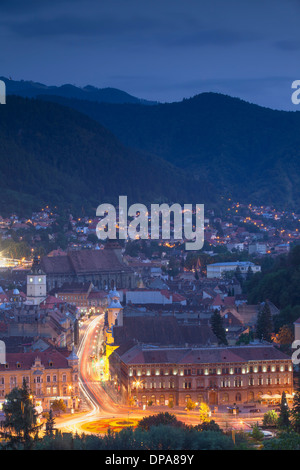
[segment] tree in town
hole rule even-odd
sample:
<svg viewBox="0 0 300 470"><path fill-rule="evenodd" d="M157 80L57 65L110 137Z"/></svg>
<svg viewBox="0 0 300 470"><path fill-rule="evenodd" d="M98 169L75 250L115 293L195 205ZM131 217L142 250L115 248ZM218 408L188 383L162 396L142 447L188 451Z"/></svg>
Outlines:
<svg viewBox="0 0 300 470"><path fill-rule="evenodd" d="M63 400L61 399L57 399L55 400L54 400L51 406L53 412L58 412L60 414L62 412L66 412L66 406Z"/></svg>
<svg viewBox="0 0 300 470"><path fill-rule="evenodd" d="M267 427L268 426L277 426L278 420L278 415L276 411L274 410L270 410L266 412L263 417L263 425Z"/></svg>
<svg viewBox="0 0 300 470"><path fill-rule="evenodd" d="M34 407L26 381L24 380L21 388L14 388L6 397L5 403L3 405L3 410L5 418L3 424L4 431L0 434L6 441L8 447L17 448L23 447L25 449L29 449L32 447L34 438L42 426L37 424L37 419L38 415Z"/></svg>
<svg viewBox="0 0 300 470"><path fill-rule="evenodd" d="M194 430L195 429L202 432L203 431L208 431L219 432L223 433L223 432L219 425L213 420L209 421L205 421L198 425L194 426Z"/></svg>
<svg viewBox="0 0 300 470"><path fill-rule="evenodd" d="M196 402L195 402L190 399L188 399L186 405L187 410L190 411L195 409L197 405L196 406Z"/></svg>
<svg viewBox="0 0 300 470"><path fill-rule="evenodd" d="M235 277L241 286L242 286L244 281L243 276L241 272L241 270L239 266L238 265L234 273L235 275Z"/></svg>
<svg viewBox="0 0 300 470"><path fill-rule="evenodd" d="M286 430L290 429L291 424L290 421L290 413L286 398L286 393L282 392L281 402L280 407L280 411L278 421L278 429L282 430Z"/></svg>
<svg viewBox="0 0 300 470"><path fill-rule="evenodd" d="M266 301L263 307L260 311L259 311L256 324L256 337L261 340L264 340L268 342L271 342L271 338L273 329L273 325L271 312L269 304Z"/></svg>
<svg viewBox="0 0 300 470"><path fill-rule="evenodd" d="M205 423L210 421L211 412L208 404L204 402L201 402L199 408L199 416L201 423Z"/></svg>
<svg viewBox="0 0 300 470"><path fill-rule="evenodd" d="M212 316L211 317L210 321L213 333L214 333L218 340L219 345L220 344L227 345L228 343L227 341L225 329L223 325L223 320L218 310L215 310Z"/></svg>
<svg viewBox="0 0 300 470"><path fill-rule="evenodd" d="M171 414L167 412L162 412L155 415L145 417L139 422L138 427L147 430L154 426L164 425L169 426L180 427L185 426L184 423L178 420L175 415Z"/></svg>
<svg viewBox="0 0 300 470"><path fill-rule="evenodd" d="M289 325L283 325L279 330L277 336L277 338L281 346L290 345L291 345L294 340L294 335Z"/></svg>
<svg viewBox="0 0 300 470"><path fill-rule="evenodd" d="M262 432L259 428L258 424L255 424L252 429L251 436L255 441L260 441L264 438L264 434Z"/></svg>
<svg viewBox="0 0 300 470"><path fill-rule="evenodd" d="M52 409L50 409L45 426L46 435L51 436L53 436L54 429L55 423L55 421L53 417L53 413Z"/></svg>
<svg viewBox="0 0 300 470"><path fill-rule="evenodd" d="M246 281L250 281L251 280L253 276L253 272L250 266L249 265L246 276Z"/></svg>
<svg viewBox="0 0 300 470"><path fill-rule="evenodd" d="M300 387L298 387L298 388L295 392L293 399L293 404L291 412L291 418L292 426L295 432L300 433Z"/></svg>

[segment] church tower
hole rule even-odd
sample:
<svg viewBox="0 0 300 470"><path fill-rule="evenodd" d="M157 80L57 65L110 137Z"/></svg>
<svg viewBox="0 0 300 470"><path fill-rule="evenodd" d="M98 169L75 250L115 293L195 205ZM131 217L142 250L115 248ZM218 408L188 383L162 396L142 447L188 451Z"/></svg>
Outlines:
<svg viewBox="0 0 300 470"><path fill-rule="evenodd" d="M123 308L121 304L120 303L120 297L119 293L115 290L111 290L109 293L108 299L108 324L110 328L115 325L118 326L123 326Z"/></svg>
<svg viewBox="0 0 300 470"><path fill-rule="evenodd" d="M35 257L33 262L32 267L27 276L27 299L28 303L35 305L39 305L47 296L46 281L46 274L42 270L39 264L39 261L37 257Z"/></svg>
<svg viewBox="0 0 300 470"><path fill-rule="evenodd" d="M113 332L114 326L123 326L123 308L120 302L120 294L115 290L110 290L108 297L108 305L107 309L108 315L108 325L105 330L104 334L105 342L105 356L104 369L105 377L108 378L109 376L109 357L118 346L114 344L114 336Z"/></svg>

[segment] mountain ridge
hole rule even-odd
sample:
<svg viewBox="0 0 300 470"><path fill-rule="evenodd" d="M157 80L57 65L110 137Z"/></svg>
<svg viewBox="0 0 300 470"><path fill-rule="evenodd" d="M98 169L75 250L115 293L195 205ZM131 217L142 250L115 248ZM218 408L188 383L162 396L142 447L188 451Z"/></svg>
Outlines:
<svg viewBox="0 0 300 470"><path fill-rule="evenodd" d="M45 203L65 206L69 205L77 209L83 206L94 211L98 205L105 202L117 204L119 195L127 195L129 203L137 202L149 204L157 202L200 203L212 201L210 186L201 185L192 175L149 153L133 150L123 145L111 132L84 114L72 109L55 103L13 96L8 96L6 105L0 107L0 176L2 184L2 196L0 202L0 214L15 212L20 213L25 210Z"/></svg>
<svg viewBox="0 0 300 470"><path fill-rule="evenodd" d="M170 162L179 168L186 169L218 187L220 193L229 195L237 200L243 199L247 202L272 204L296 208L300 202L300 131L300 112L274 110L249 103L240 99L216 93L203 93L180 102L168 103L160 103L155 106L147 106L131 104L119 104L97 103L53 97L40 96L39 98L58 102L86 114L114 133L123 144L131 148L148 152Z"/></svg>
<svg viewBox="0 0 300 470"><path fill-rule="evenodd" d="M15 95L30 98L34 98L41 94L52 96L59 96L71 99L71 98L99 102L122 103L131 103L149 105L154 105L158 102L138 98L133 96L126 92L112 87L97 88L97 87L91 85L87 85L83 87L79 87L71 84L64 84L60 86L49 86L38 82L22 80L17 81L4 77L0 77L1 80L5 82L7 95Z"/></svg>

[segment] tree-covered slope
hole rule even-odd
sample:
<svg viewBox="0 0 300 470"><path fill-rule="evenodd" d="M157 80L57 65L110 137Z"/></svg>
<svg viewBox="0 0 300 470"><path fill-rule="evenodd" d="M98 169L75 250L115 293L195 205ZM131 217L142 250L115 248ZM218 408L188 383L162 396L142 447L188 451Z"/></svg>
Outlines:
<svg viewBox="0 0 300 470"><path fill-rule="evenodd" d="M41 203L71 205L76 208L86 207L95 208L101 203L106 202L116 203L119 195L127 195L130 202L153 203L158 201L195 202L207 202L213 192L206 185L202 185L190 175L159 158L142 152L129 149L120 143L111 132L85 115L73 110L57 104L31 99L9 96L6 105L0 107L0 172L1 186L0 215L14 211L19 212L27 208L38 208Z"/></svg>
<svg viewBox="0 0 300 470"><path fill-rule="evenodd" d="M283 206L297 207L300 202L300 112L276 111L248 103L236 98L214 93L204 93L181 102L160 104L153 106L145 106L130 104L119 104L97 103L51 97L40 98L56 100L85 113L109 129L127 146L152 153L168 161L177 166L191 171L214 184L222 194L229 194L239 200L262 203L272 203Z"/></svg>
<svg viewBox="0 0 300 470"><path fill-rule="evenodd" d="M70 99L75 99L92 101L97 102L120 103L130 103L150 105L157 104L155 102L144 100L133 96L121 90L112 87L100 88L92 86L79 87L71 84L66 84L59 86L50 86L37 82L21 80L17 81L4 77L0 77L1 80L6 83L6 95L14 95L31 98L36 97L41 94L52 96L59 96Z"/></svg>

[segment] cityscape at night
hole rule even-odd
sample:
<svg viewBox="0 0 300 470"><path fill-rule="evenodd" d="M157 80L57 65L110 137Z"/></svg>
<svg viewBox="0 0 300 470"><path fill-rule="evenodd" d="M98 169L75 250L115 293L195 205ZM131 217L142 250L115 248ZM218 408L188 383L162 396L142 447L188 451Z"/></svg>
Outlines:
<svg viewBox="0 0 300 470"><path fill-rule="evenodd" d="M234 0L173 0L146 2L114 0L60 1L2 1L1 13L0 134L0 450L98 450L103 465L200 465L200 450L226 451L300 450L300 148L299 3L295 1L265 0L251 3Z"/></svg>

